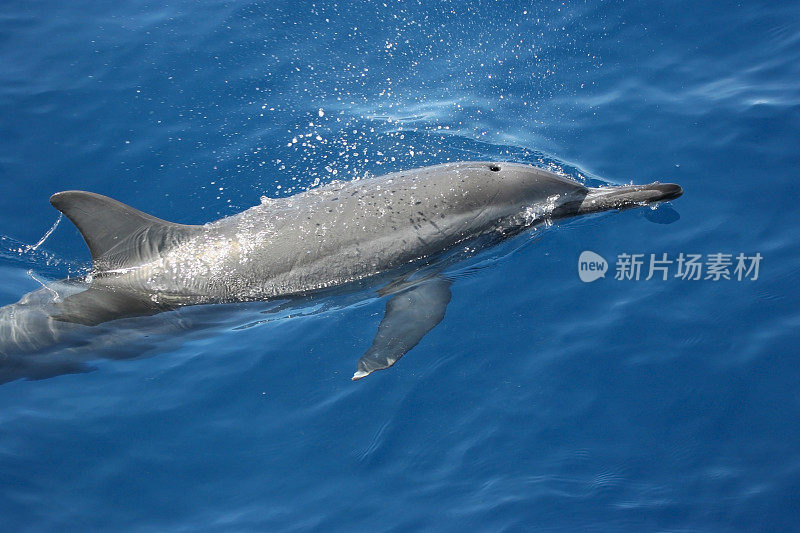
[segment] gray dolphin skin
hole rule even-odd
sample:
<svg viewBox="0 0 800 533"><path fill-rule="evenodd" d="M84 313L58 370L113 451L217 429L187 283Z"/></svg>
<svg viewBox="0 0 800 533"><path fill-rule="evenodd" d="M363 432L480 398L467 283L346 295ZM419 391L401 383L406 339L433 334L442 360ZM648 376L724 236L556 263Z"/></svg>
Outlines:
<svg viewBox="0 0 800 533"><path fill-rule="evenodd" d="M241 213L202 225L184 225L164 221L102 195L72 190L53 195L49 201L78 227L90 250L94 266L87 279L59 282L24 296L18 303L0 308L0 373L0 382L21 378L33 379L79 370L81 349L94 332L129 319L198 304L259 301L307 295L369 279L390 279L380 294L390 297L373 343L359 361L353 380L392 365L442 320L451 297L450 282L441 272L414 278L415 269L430 265L468 240L489 245L545 221L609 210L623 209L676 199L683 191L677 184L659 184L588 188L574 180L529 165L492 162L463 162L438 165L349 182L337 182L280 199L269 199Z"/></svg>

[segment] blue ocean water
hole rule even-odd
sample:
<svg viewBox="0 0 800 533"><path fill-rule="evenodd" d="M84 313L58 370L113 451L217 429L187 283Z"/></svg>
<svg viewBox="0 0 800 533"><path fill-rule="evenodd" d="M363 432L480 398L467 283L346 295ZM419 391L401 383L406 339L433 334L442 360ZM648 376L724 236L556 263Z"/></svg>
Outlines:
<svg viewBox="0 0 800 533"><path fill-rule="evenodd" d="M207 318L205 327L140 339L136 359L96 361L92 372L0 384L0 529L7 531L90 530L574 530L794 530L800 528L800 427L798 179L800 168L800 8L796 2L396 2L353 5L323 2L4 2L0 19L0 305L11 304L43 282L86 273L91 261L78 231L65 219L38 249L30 249L58 218L47 200L53 192L72 188L100 192L176 223L203 223L256 205L261 196L284 196L337 179L347 180L446 161L485 159L534 163L594 184L676 182L686 193L667 208L600 214L536 229L481 254L457 274L445 319L394 367L353 384L349 378L376 330L386 302L368 290L356 298L328 296L285 311L265 313L270 304L216 306L187 311ZM662 279L616 280L612 274L619 255L762 254L758 279ZM586 249L604 256L612 272L590 284L578 279L578 256Z"/></svg>

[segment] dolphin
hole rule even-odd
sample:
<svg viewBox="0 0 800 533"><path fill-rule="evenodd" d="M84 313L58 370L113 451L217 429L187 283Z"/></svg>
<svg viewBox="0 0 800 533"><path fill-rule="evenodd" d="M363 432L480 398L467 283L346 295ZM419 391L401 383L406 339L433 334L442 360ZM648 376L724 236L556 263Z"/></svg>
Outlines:
<svg viewBox="0 0 800 533"><path fill-rule="evenodd" d="M50 199L51 204L77 225L92 255L92 269L85 279L59 282L24 296L19 302L0 308L0 367L13 368L12 377L37 378L76 370L68 356L49 360L58 363L36 365L36 357L51 346L67 345L63 353L77 353L99 326L200 304L290 299L355 285L371 279L389 280L378 294L389 297L375 339L358 362L353 381L394 364L442 320L451 297L450 282L440 270L424 270L431 265L443 264L447 255L469 243L473 249L483 248L546 221L610 210L618 210L676 199L684 192L679 185L658 183L590 188L574 180L534 166L507 162L468 162L442 164L348 182L336 182L280 199L268 199L244 212L202 225L187 225L164 221L100 194L80 191L57 192Z"/></svg>

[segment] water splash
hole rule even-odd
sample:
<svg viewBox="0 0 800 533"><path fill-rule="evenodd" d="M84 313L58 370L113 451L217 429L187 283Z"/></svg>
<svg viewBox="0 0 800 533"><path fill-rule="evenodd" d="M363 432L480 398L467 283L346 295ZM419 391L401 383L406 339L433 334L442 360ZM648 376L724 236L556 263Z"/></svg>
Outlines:
<svg viewBox="0 0 800 533"><path fill-rule="evenodd" d="M32 269L27 270L27 275L32 279L41 285L42 288L50 292L52 296L52 302L58 302L60 298L58 292L49 287L46 282L41 279L35 275ZM47 237L44 237L41 242Z"/></svg>
<svg viewBox="0 0 800 533"><path fill-rule="evenodd" d="M51 227L41 238L35 245L28 247L28 251L34 251L38 249L50 236L53 233L60 223L63 217L63 213L59 213L58 217L55 222Z"/></svg>
<svg viewBox="0 0 800 533"><path fill-rule="evenodd" d="M35 244L28 244L4 235L0 235L0 260L6 260L10 262L23 265L26 270L35 271L38 275L42 275L46 278L79 275L83 275L88 269L84 264L62 258L51 252L42 248L44 244L57 228L64 216L60 214L55 222Z"/></svg>

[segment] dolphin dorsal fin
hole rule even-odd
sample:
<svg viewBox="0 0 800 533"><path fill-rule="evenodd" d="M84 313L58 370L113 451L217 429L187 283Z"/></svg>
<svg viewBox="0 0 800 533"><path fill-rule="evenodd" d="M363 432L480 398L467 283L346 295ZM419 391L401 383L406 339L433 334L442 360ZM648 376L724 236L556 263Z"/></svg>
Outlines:
<svg viewBox="0 0 800 533"><path fill-rule="evenodd" d="M106 270L129 267L155 259L160 254L177 244L200 232L202 227L172 223L157 218L117 201L99 194L82 191L65 191L54 194L50 199L50 203L65 215L76 225L89 247L95 270Z"/></svg>

